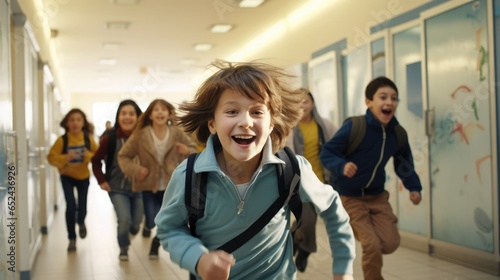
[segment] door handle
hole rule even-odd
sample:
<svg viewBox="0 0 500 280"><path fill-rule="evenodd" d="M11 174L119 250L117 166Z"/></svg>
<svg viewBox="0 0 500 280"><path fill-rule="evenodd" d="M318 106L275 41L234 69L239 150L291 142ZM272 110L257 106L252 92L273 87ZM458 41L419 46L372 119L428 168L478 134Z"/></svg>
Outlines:
<svg viewBox="0 0 500 280"><path fill-rule="evenodd" d="M8 131L4 134L6 134L6 136L11 138L12 139L10 147L7 147L6 149L7 153L6 154L7 158L6 160L8 165L12 165L16 164L17 160L17 135L16 131Z"/></svg>
<svg viewBox="0 0 500 280"><path fill-rule="evenodd" d="M427 109L425 112L426 133L426 135L430 138L428 139L432 142L434 141L435 129L435 124L434 117L435 113L434 108L432 109Z"/></svg>

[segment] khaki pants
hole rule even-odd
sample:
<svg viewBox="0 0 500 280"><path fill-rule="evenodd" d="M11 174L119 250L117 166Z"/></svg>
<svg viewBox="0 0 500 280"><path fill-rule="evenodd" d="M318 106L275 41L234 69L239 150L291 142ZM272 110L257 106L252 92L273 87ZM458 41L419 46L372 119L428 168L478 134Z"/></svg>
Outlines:
<svg viewBox="0 0 500 280"><path fill-rule="evenodd" d="M383 280L381 271L383 263L382 254L389 254L395 251L398 247L400 243L400 237L397 226L397 218L394 214L388 200L389 196L389 192L386 191L376 196L353 197L341 196L341 200L343 205L350 217L350 222L356 239L361 243L362 249L362 266L365 280Z"/></svg>

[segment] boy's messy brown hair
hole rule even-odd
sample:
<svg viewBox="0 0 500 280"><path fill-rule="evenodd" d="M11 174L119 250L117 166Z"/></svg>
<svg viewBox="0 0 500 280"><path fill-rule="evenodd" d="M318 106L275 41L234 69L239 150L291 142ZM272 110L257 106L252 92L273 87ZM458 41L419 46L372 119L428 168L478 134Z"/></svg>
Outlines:
<svg viewBox="0 0 500 280"><path fill-rule="evenodd" d="M218 69L213 75L203 82L192 101L182 103L178 108L183 114L179 118L179 125L183 126L186 132L194 134L198 142L206 145L210 132L208 126L208 121L213 119L216 107L222 93L228 89L239 93L255 100L261 100L270 109L271 122L274 126L271 136L273 151L283 148L287 137L300 119L300 105L305 93L303 90L297 89L292 90L288 86L288 78L293 77L281 68L258 62L233 63L222 60L218 60L209 65Z"/></svg>

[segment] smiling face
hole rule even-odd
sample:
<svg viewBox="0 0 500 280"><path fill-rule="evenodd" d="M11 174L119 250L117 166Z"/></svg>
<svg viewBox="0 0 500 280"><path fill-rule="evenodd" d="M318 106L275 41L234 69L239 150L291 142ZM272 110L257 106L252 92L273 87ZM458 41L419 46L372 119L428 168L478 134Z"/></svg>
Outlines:
<svg viewBox="0 0 500 280"><path fill-rule="evenodd" d="M127 133L131 133L135 127L138 117L135 108L131 105L124 105L122 108L121 106L118 117L118 122L120 127L123 132Z"/></svg>
<svg viewBox="0 0 500 280"><path fill-rule="evenodd" d="M227 89L221 94L214 113L214 118L208 122L209 129L212 134L217 134L222 145L225 160L244 162L254 159L255 161L260 160L260 154L273 128L271 124L271 117L269 109L267 105L257 100L251 99L240 93Z"/></svg>
<svg viewBox="0 0 500 280"><path fill-rule="evenodd" d="M377 90L373 96L372 100L366 98L365 101L367 106L378 121L380 121L384 126L388 124L394 115L396 111L399 102L398 98L398 94L392 87L384 86L377 89Z"/></svg>
<svg viewBox="0 0 500 280"><path fill-rule="evenodd" d="M157 103L153 108L150 115L149 114L149 118L154 126L162 126L167 125L167 122L170 117L170 113L167 107L166 107L159 103Z"/></svg>

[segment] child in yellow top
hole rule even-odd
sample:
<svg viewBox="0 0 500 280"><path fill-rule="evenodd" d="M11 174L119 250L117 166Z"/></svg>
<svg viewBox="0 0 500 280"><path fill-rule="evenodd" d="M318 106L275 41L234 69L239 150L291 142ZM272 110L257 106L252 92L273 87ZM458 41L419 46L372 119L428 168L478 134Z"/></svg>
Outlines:
<svg viewBox="0 0 500 280"><path fill-rule="evenodd" d="M68 253L76 250L75 212L77 216L79 227L79 234L81 238L85 238L87 234L86 226L84 222L87 210L87 197L90 173L88 166L94 153L97 149L97 145L93 138L93 127L87 120L85 113L79 109L75 108L69 111L59 125L65 129L65 134L59 137L52 146L47 157L49 163L58 168L66 201L66 222L69 240ZM78 194L78 204L76 203L73 188L76 187Z"/></svg>

